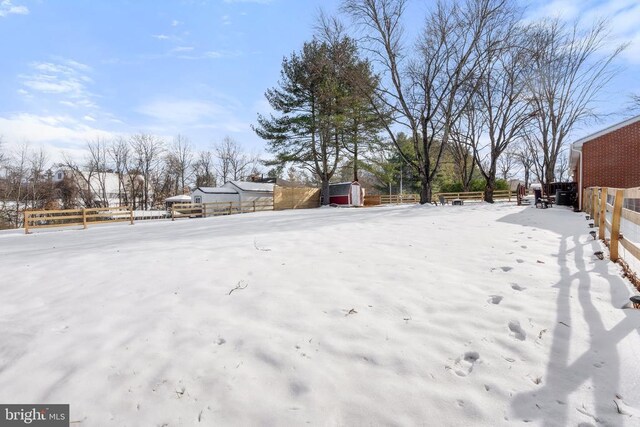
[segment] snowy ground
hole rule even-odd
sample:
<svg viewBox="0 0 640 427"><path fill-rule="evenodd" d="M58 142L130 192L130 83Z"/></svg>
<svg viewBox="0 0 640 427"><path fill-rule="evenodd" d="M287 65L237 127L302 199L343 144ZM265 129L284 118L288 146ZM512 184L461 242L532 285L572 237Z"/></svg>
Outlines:
<svg viewBox="0 0 640 427"><path fill-rule="evenodd" d="M30 236L8 231L0 234L0 403L70 403L73 426L271 425L512 425L527 421L534 425L640 425L640 310L621 309L633 292L616 265L592 256L602 245L590 238L584 216L559 207L544 210L503 204L457 207L391 207L270 212L200 219L95 226L86 230L38 231Z"/></svg>

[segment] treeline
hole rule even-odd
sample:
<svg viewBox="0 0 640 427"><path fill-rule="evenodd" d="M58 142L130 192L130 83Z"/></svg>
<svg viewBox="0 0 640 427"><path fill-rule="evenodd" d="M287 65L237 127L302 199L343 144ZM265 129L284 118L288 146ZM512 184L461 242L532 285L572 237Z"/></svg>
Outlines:
<svg viewBox="0 0 640 427"><path fill-rule="evenodd" d="M179 135L169 142L154 135L141 133L109 140L96 138L86 143L83 155L72 157L64 153L62 162L51 162L49 154L41 149L33 150L27 143L14 152L8 152L0 141L0 228L21 227L23 209L63 209L120 205L145 210L163 207L164 199L170 196L189 193L191 188L198 186L215 186L231 180L243 180L262 171L262 164L258 154L245 151L239 143L228 137L213 145L210 150L197 151L186 137Z"/></svg>
<svg viewBox="0 0 640 427"><path fill-rule="evenodd" d="M448 164L463 190L469 190L478 177L484 181L485 201L492 202L498 179L517 166L528 182L532 175L545 184L568 176L567 143L575 126L596 117L593 108L597 96L617 70L611 64L624 48L605 49L607 30L605 21L597 21L587 28L547 18L532 22L523 19L523 11L515 0L465 0L436 2L413 37L409 37L404 24L408 0L343 0L341 15L350 21L348 27L342 24L339 17L320 16L315 37L283 61L280 81L276 87L267 90L266 97L275 113L269 116L259 115L254 130L267 142L273 165L296 164L318 178L326 192L329 183L344 165L351 164L354 178L358 178L359 163L366 156L371 170L383 175L390 167L390 160L399 159L402 167L411 171L413 182L418 185L422 204L429 202Z"/></svg>

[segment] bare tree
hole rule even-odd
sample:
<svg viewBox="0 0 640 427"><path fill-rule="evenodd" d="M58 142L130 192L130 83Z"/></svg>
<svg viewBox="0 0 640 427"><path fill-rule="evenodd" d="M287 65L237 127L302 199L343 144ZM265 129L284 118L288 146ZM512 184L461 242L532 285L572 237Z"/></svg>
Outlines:
<svg viewBox="0 0 640 427"><path fill-rule="evenodd" d="M525 188L528 188L530 183L531 173L535 163L531 151L527 145L525 141L521 141L515 148L512 152L520 166L522 170L524 177L524 182Z"/></svg>
<svg viewBox="0 0 640 427"><path fill-rule="evenodd" d="M448 148L454 163L454 170L460 182L462 183L463 191L470 191L471 185L477 165L473 147L479 147L483 127L482 123L483 117L477 107L470 103L456 122L452 123L451 137L449 141Z"/></svg>
<svg viewBox="0 0 640 427"><path fill-rule="evenodd" d="M559 153L557 160L556 165L555 175L558 181L563 182L569 179L570 177L569 162L569 158L567 154L567 150L564 150Z"/></svg>
<svg viewBox="0 0 640 427"><path fill-rule="evenodd" d="M508 150L502 153L497 162L497 170L499 173L501 178L505 181L509 179L513 176L514 172L517 173L518 163L518 159L514 151Z"/></svg>
<svg viewBox="0 0 640 427"><path fill-rule="evenodd" d="M524 30L519 26L520 16L516 9L510 9L492 22L479 46L485 54L484 72L477 93L479 111L484 117L487 142L484 147L474 146L474 152L481 173L486 181L484 196L486 202L492 203L499 163L501 160L504 178L513 164L513 158L507 151L510 145L521 138L526 126L532 119L530 104L526 95L528 74L529 52Z"/></svg>
<svg viewBox="0 0 640 427"><path fill-rule="evenodd" d="M110 204L108 192L108 185L107 181L110 170L108 166L108 145L106 140L97 137L92 140L87 142L87 148L88 154L85 163L84 169L81 173L87 173L89 176L87 183L93 197L98 199L97 204L106 208Z"/></svg>
<svg viewBox="0 0 640 427"><path fill-rule="evenodd" d="M223 183L233 180L241 180L254 173L259 163L259 156L255 154L249 154L245 152L240 144L230 137L226 136L222 142L214 145L214 150L216 161L216 168L218 175Z"/></svg>
<svg viewBox="0 0 640 427"><path fill-rule="evenodd" d="M411 56L403 45L401 20L405 10L406 0L345 0L344 9L368 30L368 39L371 43L372 59L379 65L384 77L380 90L376 93L378 101L384 104L393 114L393 123L408 129L415 154L415 160L410 159L397 143L391 123L385 127L387 132L405 160L418 174L421 184L421 204L431 200L432 183L437 174L444 150L449 141L452 126L458 119L466 107L477 83L485 53L478 48L484 34L492 21L500 19L508 2L504 0L468 0L458 3L439 2L427 18L420 38L416 43L417 56ZM378 111L381 117L386 112Z"/></svg>
<svg viewBox="0 0 640 427"><path fill-rule="evenodd" d="M117 174L118 182L118 201L120 206L128 206L130 198L127 189L127 166L130 154L130 148L128 143L125 138L119 137L111 143L107 150L110 161L113 166L113 170Z"/></svg>
<svg viewBox="0 0 640 427"><path fill-rule="evenodd" d="M136 134L130 137L130 142L132 149L132 155L134 167L129 169L130 174L137 171L137 174L131 179L134 184L139 184L141 191L142 205L145 210L150 209L154 199L159 197L152 192L152 188L157 186L159 169L165 149L163 140L153 135L147 134Z"/></svg>
<svg viewBox="0 0 640 427"><path fill-rule="evenodd" d="M167 157L168 168L168 173L174 177L174 184L171 190L174 194L183 194L187 188L192 175L193 152L190 141L183 136L177 135L174 139L170 147Z"/></svg>
<svg viewBox="0 0 640 427"><path fill-rule="evenodd" d="M200 151L194 164L195 183L196 187L212 187L216 186L216 181L213 156L212 151Z"/></svg>
<svg viewBox="0 0 640 427"><path fill-rule="evenodd" d="M530 146L536 153L534 159L543 183L554 182L557 160L569 136L576 125L597 117L593 109L594 100L618 70L611 64L627 45L622 45L609 52L604 51L604 47L608 40L609 32L605 21L597 21L587 31L581 31L578 23L569 26L557 19L541 22L532 28L528 37L528 43L533 53L530 65L532 71L531 76L527 79L530 98L535 115L534 124L528 137Z"/></svg>

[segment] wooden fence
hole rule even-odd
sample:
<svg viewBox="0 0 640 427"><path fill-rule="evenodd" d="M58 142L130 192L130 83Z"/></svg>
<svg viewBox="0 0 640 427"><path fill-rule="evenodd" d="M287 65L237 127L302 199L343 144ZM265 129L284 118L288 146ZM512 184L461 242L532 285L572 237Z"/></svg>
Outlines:
<svg viewBox="0 0 640 427"><path fill-rule="evenodd" d="M89 224L107 223L116 222L128 221L133 225L134 218L132 209L128 207L111 207L107 208L89 208L75 209L53 210L24 210L24 224L25 234L29 234L31 229L82 225L86 229Z"/></svg>
<svg viewBox="0 0 640 427"><path fill-rule="evenodd" d="M274 186L273 205L274 210L318 208L320 205L320 197L321 191L319 188L303 187L288 187Z"/></svg>
<svg viewBox="0 0 640 427"><path fill-rule="evenodd" d="M364 202L365 206L374 206L387 204L420 203L420 196L417 194L402 194L400 195L366 195ZM432 204L440 204L440 196L447 204L453 200L476 201L480 201L484 200L484 192L478 192L432 193ZM509 190L496 190L494 193L494 200L505 200L510 202L515 193L513 193Z"/></svg>
<svg viewBox="0 0 640 427"><path fill-rule="evenodd" d="M420 199L418 194L398 194L394 195L365 195L364 204L366 206L374 206L390 204L414 204L419 203Z"/></svg>
<svg viewBox="0 0 640 427"><path fill-rule="evenodd" d="M632 227L640 225L640 188L623 189L600 187L591 187L585 189L583 193L583 211L590 214L595 226L598 227L598 238L608 243L610 250L610 257L612 261L618 261L619 257L620 247L624 248L629 255L633 256L636 260L640 260L640 242L638 236L634 236L635 242L624 236L627 230L631 235ZM611 221L606 217L611 216ZM627 224L623 226L623 220Z"/></svg>
<svg viewBox="0 0 640 427"><path fill-rule="evenodd" d="M432 196L432 203L440 203L440 196L448 203L453 200L474 201L484 201L484 191L478 191L476 192L464 192L434 193ZM495 190L493 194L494 200L506 200L510 202L512 197L512 193L511 190Z"/></svg>
<svg viewBox="0 0 640 427"><path fill-rule="evenodd" d="M220 202L198 203L177 203L172 205L171 214L172 220L183 217L194 218L236 214L261 211L269 211L274 210L273 198L264 200L241 202Z"/></svg>

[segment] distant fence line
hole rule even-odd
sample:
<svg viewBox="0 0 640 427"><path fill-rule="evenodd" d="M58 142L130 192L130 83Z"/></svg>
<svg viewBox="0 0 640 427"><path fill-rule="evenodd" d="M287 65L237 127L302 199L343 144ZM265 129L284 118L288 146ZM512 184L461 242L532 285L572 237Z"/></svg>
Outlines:
<svg viewBox="0 0 640 427"><path fill-rule="evenodd" d="M364 201L365 206L373 206L389 204L415 204L420 202L420 196L417 194L398 194L394 195L366 195ZM438 204L442 201L448 203L454 200L473 201L484 201L484 192L480 191L478 192L443 192L433 193L431 203ZM493 194L494 200L505 200L510 202L514 193L509 190L496 190Z"/></svg>
<svg viewBox="0 0 640 427"><path fill-rule="evenodd" d="M171 206L171 216L172 220L183 217L187 217L191 218L238 214L243 213L262 211L270 211L274 210L273 198L264 200L241 202L220 202L198 203L176 203Z"/></svg>

